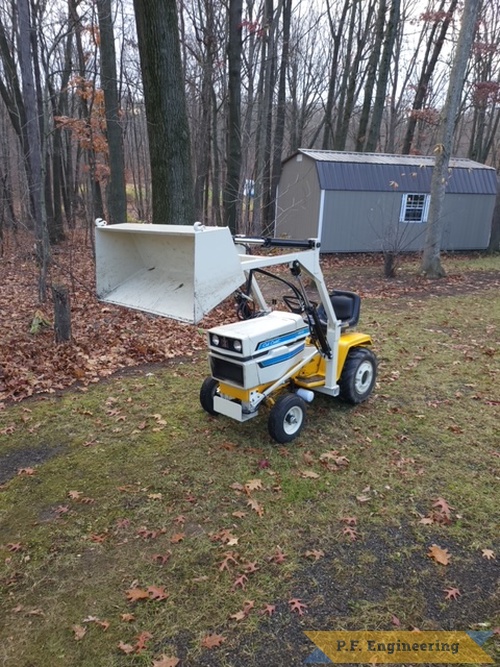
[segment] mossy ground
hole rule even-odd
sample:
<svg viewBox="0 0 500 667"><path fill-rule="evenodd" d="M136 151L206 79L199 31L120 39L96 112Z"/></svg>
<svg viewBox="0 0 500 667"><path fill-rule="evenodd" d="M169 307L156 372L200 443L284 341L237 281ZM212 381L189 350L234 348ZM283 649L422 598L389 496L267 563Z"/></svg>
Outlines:
<svg viewBox="0 0 500 667"><path fill-rule="evenodd" d="M393 629L396 618L402 629L490 629L500 624L499 562L499 365L500 299L497 291L485 288L469 293L399 296L394 289L386 299L364 299L360 329L372 333L380 365L377 389L369 402L354 408L319 395L308 409L308 424L299 438L286 448L271 443L264 414L244 425L205 415L198 405L198 391L208 365L203 357L144 368L83 389L9 406L0 415L0 589L0 663L13 667L113 667L150 665L163 654L180 657L182 667L207 666L300 665L314 648L302 632L313 629ZM450 523L422 524L437 498L444 498L452 508ZM128 602L127 590L163 587L168 598ZM426 555L433 543L448 551L451 563L441 566ZM143 651L127 654L118 648L119 642L135 647L142 632L151 633ZM212 650L202 648L201 639L210 632L225 636L225 643ZM320 457L333 450L346 459L328 469ZM308 607L303 617L291 612L287 601L297 597ZM254 606L242 621L232 618L250 599ZM447 601L445 590L457 587L462 595ZM490 640L486 650L498 656L498 638ZM258 613L267 604L276 606L271 617ZM239 575L247 573L243 589L236 583ZM78 626L87 630L82 639L75 639ZM344 531L355 516L354 534ZM492 550L496 557L484 557L483 549ZM220 569L229 552L232 558Z"/></svg>

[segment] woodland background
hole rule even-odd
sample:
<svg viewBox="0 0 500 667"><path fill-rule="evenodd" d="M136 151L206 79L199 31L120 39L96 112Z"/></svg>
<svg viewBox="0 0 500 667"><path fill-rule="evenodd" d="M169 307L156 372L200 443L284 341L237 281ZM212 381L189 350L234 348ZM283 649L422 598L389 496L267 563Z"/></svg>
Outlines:
<svg viewBox="0 0 500 667"><path fill-rule="evenodd" d="M458 0L326 0L312 4L303 0L249 0L241 1L187 0L175 4L152 0L147 7L155 7L168 22L178 21L181 59L179 71L173 62L166 63L175 79L184 80L193 175L195 217L211 224L227 223L228 208L236 209L233 222L238 232L259 232L272 224L274 196L282 159L302 146L325 149L433 154L435 131L456 43L462 7ZM38 177L43 180L42 226L46 226L50 245L61 241L68 230L107 215L110 177L116 152L110 149L116 127L123 150L128 221L151 221L151 180L147 129L134 9L126 0L0 1L0 239L5 230L35 227L30 191ZM500 117L500 2L490 0L481 4L456 127L453 153L496 166L500 159L498 132ZM40 164L34 163L29 119L33 102L42 145ZM227 167L234 168L233 132L238 131L241 152L237 159L237 185ZM234 70L234 44L240 49Z"/></svg>

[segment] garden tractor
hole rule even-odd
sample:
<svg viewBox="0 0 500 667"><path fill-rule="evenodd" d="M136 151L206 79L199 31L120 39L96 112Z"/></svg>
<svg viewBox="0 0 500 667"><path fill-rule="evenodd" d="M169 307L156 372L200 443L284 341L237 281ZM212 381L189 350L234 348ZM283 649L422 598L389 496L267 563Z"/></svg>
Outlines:
<svg viewBox="0 0 500 667"><path fill-rule="evenodd" d="M318 393L340 398L351 404L358 404L370 397L376 381L377 365L370 336L354 330L359 318L360 300L359 295L346 291L328 292L320 266L318 239L299 241L273 238L233 237L228 228L218 227L137 224L106 225L103 221L96 221L96 258L97 294L101 300L185 322L195 324L230 295L235 295L237 321L210 328L207 332L210 372L200 388L200 406L211 415L223 415L239 422L245 422L256 417L263 406L268 408L268 432L277 443L288 443L298 436L305 424L306 405ZM282 293L279 299L273 295L269 306L269 284L280 285ZM252 247L272 249L252 255Z"/></svg>

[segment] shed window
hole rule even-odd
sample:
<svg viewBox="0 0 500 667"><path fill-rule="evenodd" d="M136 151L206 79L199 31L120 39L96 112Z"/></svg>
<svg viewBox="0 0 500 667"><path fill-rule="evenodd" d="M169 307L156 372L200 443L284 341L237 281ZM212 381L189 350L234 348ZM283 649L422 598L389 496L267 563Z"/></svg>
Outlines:
<svg viewBox="0 0 500 667"><path fill-rule="evenodd" d="M427 221L430 198L430 195L424 194L404 194L402 198L400 217L400 222L413 223L424 223Z"/></svg>

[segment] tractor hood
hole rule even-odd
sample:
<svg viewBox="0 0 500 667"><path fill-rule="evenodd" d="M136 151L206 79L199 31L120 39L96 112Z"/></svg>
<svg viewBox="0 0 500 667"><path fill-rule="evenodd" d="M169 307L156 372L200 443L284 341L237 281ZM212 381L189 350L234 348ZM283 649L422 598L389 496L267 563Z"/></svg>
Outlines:
<svg viewBox="0 0 500 667"><path fill-rule="evenodd" d="M245 278L237 250L228 227L204 227L198 223L193 226L124 223L96 227L96 273L98 298L103 301L190 323L195 324L245 282Z"/></svg>

